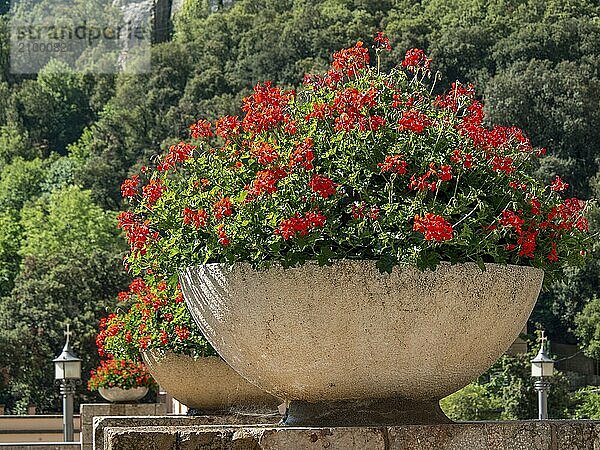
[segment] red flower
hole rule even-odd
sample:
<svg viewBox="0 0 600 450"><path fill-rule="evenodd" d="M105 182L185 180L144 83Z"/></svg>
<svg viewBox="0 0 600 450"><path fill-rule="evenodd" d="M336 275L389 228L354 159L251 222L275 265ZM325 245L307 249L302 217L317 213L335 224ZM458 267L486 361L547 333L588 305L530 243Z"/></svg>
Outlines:
<svg viewBox="0 0 600 450"><path fill-rule="evenodd" d="M215 124L216 128L216 134L226 140L227 140L233 135L238 135L241 124L238 116L226 116L219 119Z"/></svg>
<svg viewBox="0 0 600 450"><path fill-rule="evenodd" d="M402 67L408 68L408 70L415 71L421 69L425 70L429 70L430 66L432 60L428 58L425 54L421 49L414 48L408 50L402 63Z"/></svg>
<svg viewBox="0 0 600 450"><path fill-rule="evenodd" d="M559 192L565 190L570 186L566 183L557 175L555 179L550 186L551 191Z"/></svg>
<svg viewBox="0 0 600 450"><path fill-rule="evenodd" d="M169 341L169 340L168 336L165 330L161 330L160 335L160 340L163 345L167 345Z"/></svg>
<svg viewBox="0 0 600 450"><path fill-rule="evenodd" d="M175 328L175 332L178 337L181 341L188 339L190 332L188 328L184 326L176 325Z"/></svg>
<svg viewBox="0 0 600 450"><path fill-rule="evenodd" d="M140 349L145 350L150 344L152 340L152 337L148 335L142 335L138 340L138 344L140 348Z"/></svg>
<svg viewBox="0 0 600 450"><path fill-rule="evenodd" d="M259 196L264 193L271 194L277 191L277 184L279 181L287 176L287 172L281 167L275 167L263 171L259 171L256 176L251 185L246 187L250 195L247 201L250 201L254 198Z"/></svg>
<svg viewBox="0 0 600 450"><path fill-rule="evenodd" d="M429 118L420 112L415 110L411 110L407 111L404 111L401 117L398 122L400 131L404 131L407 130L412 131L417 134L420 134L427 127L432 125L433 123Z"/></svg>
<svg viewBox="0 0 600 450"><path fill-rule="evenodd" d="M453 236L453 230L452 225L441 216L430 213L426 213L425 217L415 216L414 220L413 231L415 231L423 233L426 240L431 240L442 241L451 240Z"/></svg>
<svg viewBox="0 0 600 450"><path fill-rule="evenodd" d="M508 210L504 210L502 213L502 217L499 222L504 226L509 226L514 228L517 233L521 233L522 232L521 228L525 221L517 215L514 211Z"/></svg>
<svg viewBox="0 0 600 450"><path fill-rule="evenodd" d="M285 126L284 127L284 131L288 134L293 135L297 133L298 132L297 123L295 120L286 120Z"/></svg>
<svg viewBox="0 0 600 450"><path fill-rule="evenodd" d="M221 245L225 247L229 245L230 241L224 229L224 228L223 224L220 224L217 228L217 233L218 241Z"/></svg>
<svg viewBox="0 0 600 450"><path fill-rule="evenodd" d="M509 174L515 171L513 164L513 159L509 157L503 157L496 155L492 160L493 171L502 172Z"/></svg>
<svg viewBox="0 0 600 450"><path fill-rule="evenodd" d="M333 59L332 68L336 71L344 74L349 77L356 75L359 70L366 67L369 63L369 56L368 51L365 47L364 49L362 41L358 41L355 46L347 49L343 49L333 54Z"/></svg>
<svg viewBox="0 0 600 450"><path fill-rule="evenodd" d="M450 181L452 178L452 167L448 165L441 165L440 170L437 175L438 175L438 178L442 181Z"/></svg>
<svg viewBox="0 0 600 450"><path fill-rule="evenodd" d="M533 198L530 200L531 208L531 213L534 215L539 215L541 212L541 203L537 198Z"/></svg>
<svg viewBox="0 0 600 450"><path fill-rule="evenodd" d="M377 164L380 169L382 173L389 172L393 172L398 174L403 175L407 172L407 162L403 160L400 155L387 155L383 163L379 163Z"/></svg>
<svg viewBox="0 0 600 450"><path fill-rule="evenodd" d="M515 190L521 189L522 190L527 190L527 184L523 183L519 183L513 180L509 182L509 187L510 187Z"/></svg>
<svg viewBox="0 0 600 450"><path fill-rule="evenodd" d="M244 131L255 133L259 133L270 130L283 123L289 121L289 116L286 112L287 105L294 96L293 91L283 91L278 88L272 86L272 82L268 81L263 84L257 84L252 95L243 99L243 104L242 109L246 114L242 122Z"/></svg>
<svg viewBox="0 0 600 450"><path fill-rule="evenodd" d="M297 213L292 218L281 220L279 227L274 230L274 234L280 235L284 240L288 240L298 234L301 236L307 236L311 228L318 228L323 227L326 221L326 217L318 211L314 211L306 212L304 218Z"/></svg>
<svg viewBox="0 0 600 450"><path fill-rule="evenodd" d="M134 197L137 193L137 189L139 185L140 181L139 175L133 175L128 179L127 179L122 183L121 188L121 193L123 198L129 198Z"/></svg>
<svg viewBox="0 0 600 450"><path fill-rule="evenodd" d="M333 182L330 178L320 175L316 174L312 176L309 185L313 191L319 193L320 196L326 199L327 198L334 195L336 192L336 188L337 184Z"/></svg>
<svg viewBox="0 0 600 450"><path fill-rule="evenodd" d="M162 195L166 188L163 184L161 179L152 179L147 185L143 187L143 196L145 199L148 207L151 207Z"/></svg>
<svg viewBox="0 0 600 450"><path fill-rule="evenodd" d="M162 160L162 161L157 167L157 171L166 171L172 169L176 167L177 163L183 162L190 158L191 158L196 147L183 142L181 142L176 145L172 145L169 149L169 151Z"/></svg>
<svg viewBox="0 0 600 450"><path fill-rule="evenodd" d="M377 115L374 115L369 118L369 124L370 130L375 131L385 126L386 122L385 118L382 117Z"/></svg>
<svg viewBox="0 0 600 450"><path fill-rule="evenodd" d="M377 33L374 39L378 47L382 49L387 51L391 51L392 49L391 45L390 44L389 38L386 37L383 32L377 32Z"/></svg>
<svg viewBox="0 0 600 450"><path fill-rule="evenodd" d="M211 128L211 122L202 119L193 124L189 127L191 131L191 137L195 139L206 137L209 137L213 135Z"/></svg>
<svg viewBox="0 0 600 450"><path fill-rule="evenodd" d="M183 212L183 223L187 225L192 224L196 228L200 228L206 226L208 222L208 213L204 210L201 209L196 211L186 207Z"/></svg>
<svg viewBox="0 0 600 450"><path fill-rule="evenodd" d="M213 212L216 220L220 220L224 217L232 215L232 208L233 204L229 197L224 197L213 205Z"/></svg>
<svg viewBox="0 0 600 450"><path fill-rule="evenodd" d="M302 166L306 170L312 170L313 168L314 153L313 152L313 142L312 138L308 137L303 141L297 144L295 149L290 158L290 168L293 168L298 165Z"/></svg>
<svg viewBox="0 0 600 450"><path fill-rule="evenodd" d="M458 82L452 82L450 91L444 95L438 95L434 103L435 106L441 107L456 112L458 108L459 103L462 98L468 99L472 99L475 95L473 83L465 85Z"/></svg>
<svg viewBox="0 0 600 450"><path fill-rule="evenodd" d="M131 282L129 286L129 290L139 296L143 295L147 292L148 288L148 287L144 280L140 278L136 278Z"/></svg>
<svg viewBox="0 0 600 450"><path fill-rule="evenodd" d="M559 259L557 253L556 244L557 243L553 242L551 244L551 250L547 257L547 259L551 262L557 262Z"/></svg>
<svg viewBox="0 0 600 450"><path fill-rule="evenodd" d="M251 151L251 156L257 159L257 162L262 165L266 165L271 163L275 161L279 157L278 153L273 146L268 143L264 142L260 142L253 145Z"/></svg>
<svg viewBox="0 0 600 450"><path fill-rule="evenodd" d="M423 175L417 178L416 175L411 176L409 187L411 189L422 191L426 190L435 191L437 188L437 181L430 182L426 181L433 175L435 175L438 173L435 169L435 164L430 162L430 169Z"/></svg>
<svg viewBox="0 0 600 450"><path fill-rule="evenodd" d="M530 258L534 258L534 252L536 248L536 241L539 230L529 231L521 233L517 240L518 245L520 245L521 249L518 256L522 256Z"/></svg>

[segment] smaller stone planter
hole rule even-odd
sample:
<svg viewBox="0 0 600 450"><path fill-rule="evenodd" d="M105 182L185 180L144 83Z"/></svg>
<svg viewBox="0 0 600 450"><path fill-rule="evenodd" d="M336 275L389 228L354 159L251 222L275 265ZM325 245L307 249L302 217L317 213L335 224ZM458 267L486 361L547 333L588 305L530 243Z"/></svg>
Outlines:
<svg viewBox="0 0 600 450"><path fill-rule="evenodd" d="M142 352L142 357L148 370L156 381L171 395L189 408L211 413L222 412L228 412L232 410L243 410L267 412L274 412L282 401L259 389L245 380L232 369L219 357L215 356L195 358L170 352L164 353L154 350Z"/></svg>
<svg viewBox="0 0 600 450"><path fill-rule="evenodd" d="M148 391L148 387L139 387L128 389L124 389L117 387L105 388L101 387L99 390L100 395L105 399L110 402L119 403L126 403L135 402L141 399L146 395Z"/></svg>

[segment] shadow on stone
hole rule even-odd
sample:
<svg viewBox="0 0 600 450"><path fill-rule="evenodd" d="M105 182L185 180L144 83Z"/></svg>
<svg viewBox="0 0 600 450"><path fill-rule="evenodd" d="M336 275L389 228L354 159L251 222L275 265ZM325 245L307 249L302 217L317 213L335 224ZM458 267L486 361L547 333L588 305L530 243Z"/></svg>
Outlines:
<svg viewBox="0 0 600 450"><path fill-rule="evenodd" d="M442 411L437 401L419 403L411 402L396 398L389 398L385 399L349 400L315 403L311 403L303 401L291 401L287 413L282 424L288 426L304 426L319 427L374 426L415 425L424 425L453 423Z"/></svg>

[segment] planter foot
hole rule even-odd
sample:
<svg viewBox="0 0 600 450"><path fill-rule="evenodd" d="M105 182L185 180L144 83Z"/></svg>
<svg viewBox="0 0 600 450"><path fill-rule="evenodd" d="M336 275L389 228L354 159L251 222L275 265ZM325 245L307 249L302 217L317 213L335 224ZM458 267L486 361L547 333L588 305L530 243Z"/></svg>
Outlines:
<svg viewBox="0 0 600 450"><path fill-rule="evenodd" d="M452 423L450 419L443 413L437 401L417 403L395 398L386 399L348 400L314 403L302 401L291 401L283 425L290 426L333 427L356 426L387 426L413 424L429 424Z"/></svg>

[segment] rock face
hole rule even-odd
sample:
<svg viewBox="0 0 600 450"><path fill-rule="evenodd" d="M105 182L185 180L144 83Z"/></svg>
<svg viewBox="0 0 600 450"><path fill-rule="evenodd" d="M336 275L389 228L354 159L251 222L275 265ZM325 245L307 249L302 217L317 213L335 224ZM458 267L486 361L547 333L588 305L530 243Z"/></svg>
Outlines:
<svg viewBox="0 0 600 450"><path fill-rule="evenodd" d="M123 16L123 23L130 23L133 29L138 26L146 29L150 26L152 29L152 42L163 42L170 39L173 28L172 24L174 15L182 8L184 0L113 0L112 5L119 8Z"/></svg>
<svg viewBox="0 0 600 450"><path fill-rule="evenodd" d="M438 400L461 388L484 372L512 343L529 317L541 287L544 273L536 268L488 264L484 272L475 264L441 265L434 271L421 272L415 268L395 268L391 274L381 274L373 261L341 261L323 268L313 262L291 270L275 267L265 271L256 271L247 264L235 264L232 269L218 263L187 269L180 277L183 293L190 311L208 339L230 366L253 384L281 398L291 401L287 425L329 426L412 423L434 423L446 420L439 409Z"/></svg>

